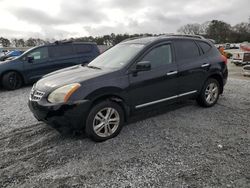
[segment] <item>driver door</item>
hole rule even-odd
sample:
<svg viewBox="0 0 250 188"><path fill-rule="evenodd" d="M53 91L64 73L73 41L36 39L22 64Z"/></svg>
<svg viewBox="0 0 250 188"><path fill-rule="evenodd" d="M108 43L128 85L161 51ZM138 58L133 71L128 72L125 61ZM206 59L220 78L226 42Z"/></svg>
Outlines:
<svg viewBox="0 0 250 188"><path fill-rule="evenodd" d="M173 56L172 47L171 43L163 43L152 48L143 55L137 62L146 61L150 62L151 66L151 70L138 72L135 74L131 73L129 76L129 80L130 84L129 88L129 96L131 104L137 109L170 100L174 98L177 94L178 89L177 74L177 66L174 60Z"/></svg>
<svg viewBox="0 0 250 188"><path fill-rule="evenodd" d="M53 64L51 63L48 51L48 47L39 47L41 48L37 48L30 52L25 56L23 60L24 62L24 67L25 73L29 79L29 80L33 82L37 80L43 76L44 75L53 71Z"/></svg>

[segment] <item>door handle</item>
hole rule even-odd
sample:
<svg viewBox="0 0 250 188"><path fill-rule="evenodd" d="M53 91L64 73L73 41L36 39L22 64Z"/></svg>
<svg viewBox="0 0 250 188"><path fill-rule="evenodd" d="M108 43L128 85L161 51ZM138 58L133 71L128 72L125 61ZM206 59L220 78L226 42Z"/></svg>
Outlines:
<svg viewBox="0 0 250 188"><path fill-rule="evenodd" d="M167 76L174 75L178 73L177 71L171 71L167 73Z"/></svg>
<svg viewBox="0 0 250 188"><path fill-rule="evenodd" d="M208 63L204 63L206 64L202 64L201 67L207 67L211 65Z"/></svg>

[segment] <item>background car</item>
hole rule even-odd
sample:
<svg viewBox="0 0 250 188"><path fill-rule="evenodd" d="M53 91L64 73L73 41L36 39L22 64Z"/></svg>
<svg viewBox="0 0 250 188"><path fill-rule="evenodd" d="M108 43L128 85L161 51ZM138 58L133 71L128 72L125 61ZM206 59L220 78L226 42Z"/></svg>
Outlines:
<svg viewBox="0 0 250 188"><path fill-rule="evenodd" d="M250 52L239 51L241 52L237 52L233 53L232 60L231 62L235 64L236 65L245 65L250 63Z"/></svg>
<svg viewBox="0 0 250 188"><path fill-rule="evenodd" d="M99 50L96 43L86 42L56 42L56 43L35 47L27 51L20 56L14 59L8 61L0 62L0 79L2 86L6 89L11 90L19 88L24 84L32 83L36 81L44 75L57 70L67 67L79 64L87 64L100 54Z"/></svg>
<svg viewBox="0 0 250 188"><path fill-rule="evenodd" d="M8 50L6 50L0 47L0 57L4 55L6 55L7 52L8 54Z"/></svg>
<svg viewBox="0 0 250 188"><path fill-rule="evenodd" d="M250 65L246 65L242 68L243 74L245 76L250 76Z"/></svg>
<svg viewBox="0 0 250 188"><path fill-rule="evenodd" d="M0 56L0 61L4 61L11 57L18 57L19 56L24 52L20 50L13 50L9 52L4 55Z"/></svg>

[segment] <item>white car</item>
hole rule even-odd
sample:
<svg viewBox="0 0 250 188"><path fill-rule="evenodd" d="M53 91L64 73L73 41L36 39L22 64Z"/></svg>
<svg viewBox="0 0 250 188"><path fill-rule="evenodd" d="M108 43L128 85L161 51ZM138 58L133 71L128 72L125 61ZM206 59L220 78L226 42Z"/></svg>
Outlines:
<svg viewBox="0 0 250 188"><path fill-rule="evenodd" d="M245 65L242 70L243 71L243 75L246 76L250 76L250 65Z"/></svg>
<svg viewBox="0 0 250 188"><path fill-rule="evenodd" d="M232 63L234 63L236 65L245 65L250 63L250 52L235 52L237 53L233 53L232 59Z"/></svg>

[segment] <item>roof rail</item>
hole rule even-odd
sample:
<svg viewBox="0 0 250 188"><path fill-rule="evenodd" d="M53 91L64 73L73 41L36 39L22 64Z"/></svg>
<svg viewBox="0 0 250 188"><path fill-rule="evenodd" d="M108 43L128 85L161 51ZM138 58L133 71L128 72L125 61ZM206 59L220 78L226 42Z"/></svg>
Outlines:
<svg viewBox="0 0 250 188"><path fill-rule="evenodd" d="M196 35L182 34L161 34L163 35L153 36L146 36L146 35L135 37L129 38L122 41L122 42L126 42L131 40L143 38L148 37L165 37L163 36L168 37L172 37L170 36L177 37L186 37L195 38L202 39L206 39L206 38L200 35Z"/></svg>
<svg viewBox="0 0 250 188"><path fill-rule="evenodd" d="M139 37L134 37L125 39L121 42L126 42L132 40L138 39L146 37L147 36L137 36Z"/></svg>
<svg viewBox="0 0 250 188"><path fill-rule="evenodd" d="M57 44L62 44L73 43L73 40L64 40L60 41L55 41L54 44L59 45Z"/></svg>
<svg viewBox="0 0 250 188"><path fill-rule="evenodd" d="M161 36L170 36L183 37L197 38L200 39L206 39L204 37L200 35L196 35L182 34L165 34Z"/></svg>

